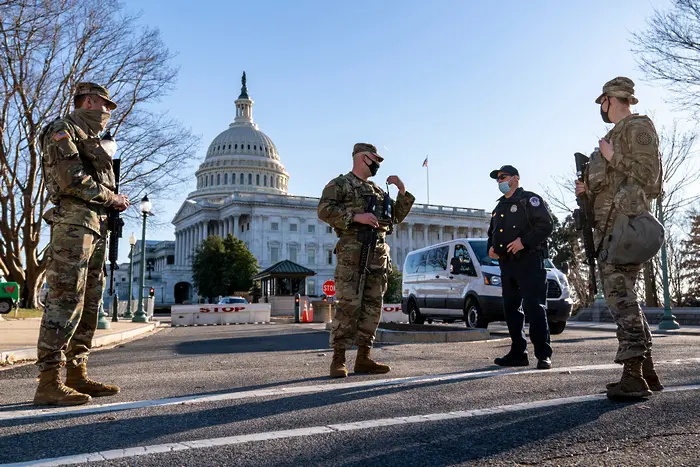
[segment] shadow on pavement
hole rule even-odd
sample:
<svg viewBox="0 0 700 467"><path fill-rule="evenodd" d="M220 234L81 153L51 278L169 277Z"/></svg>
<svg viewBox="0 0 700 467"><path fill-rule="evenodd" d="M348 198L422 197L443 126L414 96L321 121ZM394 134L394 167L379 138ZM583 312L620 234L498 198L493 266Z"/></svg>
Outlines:
<svg viewBox="0 0 700 467"><path fill-rule="evenodd" d="M264 336L234 337L218 339L187 341L176 344L173 349L177 354L184 355L211 354L244 353L293 351L323 349L329 348L329 334L325 331L314 332L279 334Z"/></svg>
<svg viewBox="0 0 700 467"><path fill-rule="evenodd" d="M343 388L336 391L312 394L304 394L269 400L242 401L235 405L188 412L151 415L120 420L113 419L125 415L118 413L97 414L101 422L84 423L79 426L59 427L1 437L3 445L14 448L0 453L0 462L17 462L33 460L39 457L54 457L106 450L120 449L166 442L190 441L194 438L230 436L272 430L280 430L397 416L394 409L387 408L385 413L363 413L337 405L370 398L405 393L416 388L431 388L453 383L453 381L435 381L406 386L366 388ZM534 409L523 412L489 415L470 420L459 420L406 425L399 431L414 430L426 430L430 433L419 444L438 449L449 463L479 459L528 444L594 421L604 414L631 405L602 401L593 401L554 409ZM390 465L380 461L384 456L400 454L405 463L413 457L410 451L416 448L416 437L410 437L398 443L393 440L388 451L386 441L369 436L377 441L374 446L362 445L362 457L377 465ZM250 421L259 421L241 430L233 424L229 430L215 432L208 436L192 435L193 430ZM315 449L303 460L296 458L288 465L323 464L318 457L321 451ZM358 449L347 442L336 444L331 453L336 460L343 450ZM303 411L323 408L334 414L348 410L345 417L320 416L316 413ZM426 406L411 411L411 415L431 412ZM57 439L79 439L81 443L55 443ZM291 418L287 417L271 422L270 418L293 413ZM447 424L446 430L435 430L436 424ZM44 446L51 451L36 450L36 446ZM455 423L463 426L461 431L453 429ZM549 418L555 416L559 421L554 424ZM453 443L462 444L461 448L455 449Z"/></svg>

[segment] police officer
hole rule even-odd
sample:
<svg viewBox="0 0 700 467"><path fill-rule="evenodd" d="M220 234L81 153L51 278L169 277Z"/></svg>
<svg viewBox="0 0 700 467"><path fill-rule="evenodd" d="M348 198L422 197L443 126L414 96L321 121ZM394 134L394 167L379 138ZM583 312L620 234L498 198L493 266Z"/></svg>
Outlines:
<svg viewBox="0 0 700 467"><path fill-rule="evenodd" d="M649 209L649 201L660 196L662 189L662 162L659 149L659 138L652 121L648 116L631 112L631 106L638 103L634 90L634 82L626 77L618 76L604 84L602 92L594 102L600 106L601 119L606 123L614 123L614 127L599 142L600 151L593 154L585 175L585 183L576 180L576 195L588 197L591 202L594 218L596 247L601 250L598 259L606 302L617 325L618 348L614 361L624 366L621 380L607 384L607 396L614 400L642 399L663 388L652 359L652 337L646 317L640 306L635 286L642 264L638 261L617 264L609 258L608 245L601 239L614 237L614 227L619 216L634 217ZM642 245L630 245L630 249L642 248Z"/></svg>
<svg viewBox="0 0 700 467"><path fill-rule="evenodd" d="M87 377L87 361L102 304L102 297L105 280L104 271L106 257L107 209L125 210L130 204L127 196L114 193L115 185L111 156L102 148L100 135L104 130L116 105L111 99L107 89L95 83L83 82L76 85L73 112L47 125L42 131L40 138L43 173L50 201L54 206L43 216L51 226L51 238L47 253L46 279L48 290L37 346L38 356L36 364L41 372L33 403L37 405L75 405L87 403L93 397L113 395L119 392L119 387L93 381ZM63 366L67 367L65 385L61 379L60 372Z"/></svg>
<svg viewBox="0 0 700 467"><path fill-rule="evenodd" d="M339 239L335 248L337 262L335 277L337 303L330 336L330 345L334 350L330 370L330 377L346 377L348 372L345 362L345 351L357 343L358 351L354 367L354 373L388 373L391 367L372 361L370 354L381 315L382 300L387 288L388 278L392 270L389 247L386 241L386 235L392 232L394 224L402 222L409 213L416 198L406 190L400 178L395 175L388 176L386 183L395 185L399 191L396 201L392 202L384 191L368 178L376 175L384 159L378 154L375 146L367 143L356 143L352 149L353 167L351 171L332 180L324 188L317 210L319 219L333 227ZM366 270L360 271L363 245L368 233L377 235L369 254ZM374 209L370 207L373 201Z"/></svg>
<svg viewBox="0 0 700 467"><path fill-rule="evenodd" d="M491 258L499 260L505 316L512 343L510 352L503 357L495 358L495 364L503 366L528 366L529 362L524 327L524 313L519 309L521 304L529 319L529 334L538 360L537 369L550 369L552 350L550 343L550 336L546 314L546 271L544 265L544 259L546 255L546 240L553 230L553 224L551 214L546 204L540 196L535 193L526 191L519 187L519 171L509 164L490 172L490 177L497 180L500 191L504 194L493 211L488 234L487 252Z"/></svg>

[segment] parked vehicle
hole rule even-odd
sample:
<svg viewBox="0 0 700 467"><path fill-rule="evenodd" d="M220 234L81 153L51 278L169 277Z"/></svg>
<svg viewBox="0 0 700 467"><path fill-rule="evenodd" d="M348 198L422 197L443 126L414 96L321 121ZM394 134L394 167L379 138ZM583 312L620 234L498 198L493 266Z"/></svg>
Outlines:
<svg viewBox="0 0 700 467"><path fill-rule="evenodd" d="M19 285L15 282L0 282L0 314L7 314L14 308L19 308Z"/></svg>
<svg viewBox="0 0 700 467"><path fill-rule="evenodd" d="M227 296L229 297L224 297L219 300L218 304L245 304L250 303L245 298L237 296Z"/></svg>
<svg viewBox="0 0 700 467"><path fill-rule="evenodd" d="M437 320L448 322L463 320L468 328L486 328L490 322L504 320L499 262L487 256L487 238L462 238L443 242L413 251L408 254L404 263L402 283L402 311L408 315L410 323L421 324L428 320ZM547 279L547 315L551 334L560 334L565 329L567 320L571 316L572 302L569 284L564 274L546 259Z"/></svg>

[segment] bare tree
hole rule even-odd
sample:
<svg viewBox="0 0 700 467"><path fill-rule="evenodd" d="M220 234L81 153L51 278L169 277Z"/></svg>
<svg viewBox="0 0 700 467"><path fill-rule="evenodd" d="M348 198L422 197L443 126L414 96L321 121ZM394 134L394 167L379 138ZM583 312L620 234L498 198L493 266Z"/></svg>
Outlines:
<svg viewBox="0 0 700 467"><path fill-rule="evenodd" d="M171 63L173 56L163 44L157 31L137 26L138 15L128 14L116 0L10 0L3 2L0 26L0 273L19 284L24 292L25 306L34 307L45 270L44 258L38 247L45 224L41 215L49 206L42 176L38 137L44 126L70 111L72 94L75 84L81 81L95 81L108 87L119 107L113 113L110 127L119 144L122 162L121 187L133 200L145 191L155 196L183 182L182 175L199 141L179 123L163 113L155 112L147 107L172 90L178 73Z"/></svg>
<svg viewBox="0 0 700 467"><path fill-rule="evenodd" d="M672 0L670 8L666 11L656 10L647 23L647 28L643 31L632 35L633 50L637 56L637 62L649 80L661 82L672 94L675 102L680 108L697 113L700 109L700 0Z"/></svg>

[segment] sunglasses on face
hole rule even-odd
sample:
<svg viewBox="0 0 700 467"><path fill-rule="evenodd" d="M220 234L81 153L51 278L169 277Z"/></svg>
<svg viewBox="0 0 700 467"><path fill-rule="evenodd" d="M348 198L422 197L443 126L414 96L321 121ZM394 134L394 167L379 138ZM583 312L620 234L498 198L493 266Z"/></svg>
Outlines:
<svg viewBox="0 0 700 467"><path fill-rule="evenodd" d="M499 181L503 181L511 177L511 175L507 174L503 174L499 176L498 176L497 180Z"/></svg>

